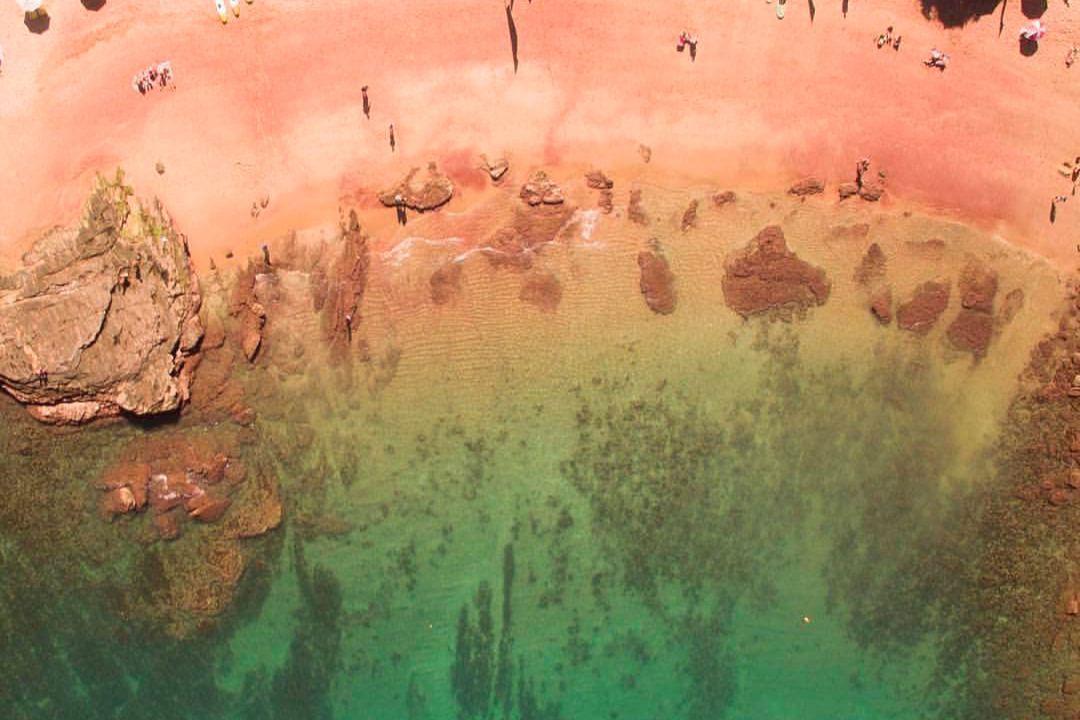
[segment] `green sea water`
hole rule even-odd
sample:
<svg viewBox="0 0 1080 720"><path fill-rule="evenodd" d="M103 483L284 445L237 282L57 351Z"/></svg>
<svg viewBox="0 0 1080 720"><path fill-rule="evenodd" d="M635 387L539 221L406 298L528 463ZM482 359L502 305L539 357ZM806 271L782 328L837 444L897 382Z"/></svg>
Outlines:
<svg viewBox="0 0 1080 720"><path fill-rule="evenodd" d="M1 472L7 495L0 516L0 704L12 718L394 718L633 719L990 717L981 686L985 626L973 621L974 569L992 542L979 518L987 497L1008 482L995 470L995 439L1027 348L1050 321L1039 295L996 348L1017 345L977 363L943 350L939 334L925 340L879 326L853 303L839 272L833 301L797 322L742 321L715 302L716 278L687 270L676 316L655 317L641 306L634 276L595 270L606 259L573 254L553 260L568 289L557 314L502 302L516 295L513 276L485 274L476 260L474 293L456 307L403 313L409 285L390 264L367 296L371 348L393 346L396 371L389 376L374 362L333 366L313 362L297 373L275 370L273 353L292 349L282 338L265 363L244 370L256 393L258 441L236 452L276 470L285 507L285 523L261 543L232 604L216 624L180 642L117 613L116 586L153 598L161 542L135 543L125 528L147 518L101 523L90 482L133 436L176 431L171 424L61 432L36 426L5 400ZM676 271L707 249L670 249ZM822 264L848 262L819 248Z"/></svg>

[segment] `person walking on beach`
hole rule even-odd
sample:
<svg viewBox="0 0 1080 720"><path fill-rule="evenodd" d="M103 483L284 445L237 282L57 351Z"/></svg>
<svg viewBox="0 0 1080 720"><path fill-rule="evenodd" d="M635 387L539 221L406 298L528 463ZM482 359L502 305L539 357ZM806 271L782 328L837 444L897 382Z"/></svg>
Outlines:
<svg viewBox="0 0 1080 720"><path fill-rule="evenodd" d="M368 86L364 85L361 89L362 95L362 107L364 115L370 120L370 105L368 93Z"/></svg>
<svg viewBox="0 0 1080 720"><path fill-rule="evenodd" d="M389 123L389 142L392 152L394 152L396 148L396 141L394 125L393 123Z"/></svg>
<svg viewBox="0 0 1080 720"><path fill-rule="evenodd" d="M261 248L265 265L269 267L271 264L270 253L268 244L262 244Z"/></svg>

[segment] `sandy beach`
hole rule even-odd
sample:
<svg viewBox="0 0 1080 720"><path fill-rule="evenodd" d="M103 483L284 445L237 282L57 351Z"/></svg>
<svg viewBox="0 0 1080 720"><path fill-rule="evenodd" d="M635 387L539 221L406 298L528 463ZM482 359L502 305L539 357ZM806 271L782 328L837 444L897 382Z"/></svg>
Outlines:
<svg viewBox="0 0 1080 720"><path fill-rule="evenodd" d="M853 179L855 162L864 155L887 174L886 203L914 207L967 221L1066 266L1071 267L1080 212L1067 203L1049 223L1050 199L1070 189L1056 169L1075 154L1074 110L1080 91L1063 59L1078 31L1069 7L1054 2L1042 18L1051 30L1030 58L1020 53L1016 33L1027 20L1016 3L954 29L927 19L916 1L877 7L853 2L845 18L839 5L789 3L784 21L766 2L627 4L610 0L519 3L514 11L521 64L514 74L504 7L494 0L404 6L322 2L320 14L301 2L241 4L241 16L221 25L208 2L178 4L149 0L132 7L108 2L95 12L75 3L51 6L51 26L42 34L29 33L17 11L3 14L0 32L6 58L0 82L0 156L7 170L0 179L0 251L10 262L46 227L74 222L94 173L122 165L141 196L159 196L190 243L199 267L230 249L241 255L288 229L331 220L340 205L372 206L375 193L416 165L435 159L458 183L457 205L485 178L477 170L481 153L509 157L515 182L542 166L559 180L562 165L587 163L606 169L617 180L779 190L805 174L823 177L831 186L821 202L836 202L835 184ZM130 86L133 74L162 59L173 62L174 87L141 95ZM696 62L674 47L684 27L700 38ZM890 25L904 38L900 50L876 48L874 38ZM921 63L934 46L952 56L944 73ZM251 203L267 194L271 203L256 221L250 215ZM359 86L370 85L371 118L362 115ZM397 151L391 153L386 132L391 121L397 129ZM642 143L653 151L647 166L638 153Z"/></svg>

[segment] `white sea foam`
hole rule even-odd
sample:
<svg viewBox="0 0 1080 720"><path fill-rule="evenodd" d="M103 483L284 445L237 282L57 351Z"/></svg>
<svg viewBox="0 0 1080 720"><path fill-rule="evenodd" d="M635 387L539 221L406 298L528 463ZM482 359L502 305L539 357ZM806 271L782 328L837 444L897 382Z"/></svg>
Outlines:
<svg viewBox="0 0 1080 720"><path fill-rule="evenodd" d="M464 240L458 237L453 237L442 239L433 239L411 236L406 238L380 254L384 260L395 267L401 267L410 259L417 248L432 249L452 248L463 244Z"/></svg>

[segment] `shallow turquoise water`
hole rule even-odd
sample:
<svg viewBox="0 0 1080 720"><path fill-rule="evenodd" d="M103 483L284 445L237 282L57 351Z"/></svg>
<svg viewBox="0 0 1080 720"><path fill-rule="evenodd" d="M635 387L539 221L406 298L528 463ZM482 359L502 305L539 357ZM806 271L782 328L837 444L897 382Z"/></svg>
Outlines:
<svg viewBox="0 0 1080 720"><path fill-rule="evenodd" d="M461 407L459 394L418 409L384 400L355 409L340 403L331 375L315 375L299 389L281 391L281 409L265 408L256 453L278 468L288 521L260 550L264 564L250 567L234 604L217 628L177 644L110 612L108 583L147 581L132 565L146 548L120 551L88 504L73 503L86 526L56 532L85 534L93 548L52 554L5 513L1 620L3 700L17 717L183 718L907 718L977 715L964 693L968 663L978 646L953 603L970 579L957 570L980 553L970 509L974 478L992 477L988 458L957 464L957 428L946 412L957 393L916 350L888 348L863 367L807 363L790 331L773 330L757 349L738 348L744 384L731 390L732 358L676 363L667 375L639 348L641 359L582 367L582 375L515 394L512 380L472 408ZM102 430L50 440L47 453L8 454L4 462L21 502L38 493L25 522L56 523L73 474L94 472L132 430ZM20 423L33 443L49 436Z"/></svg>

